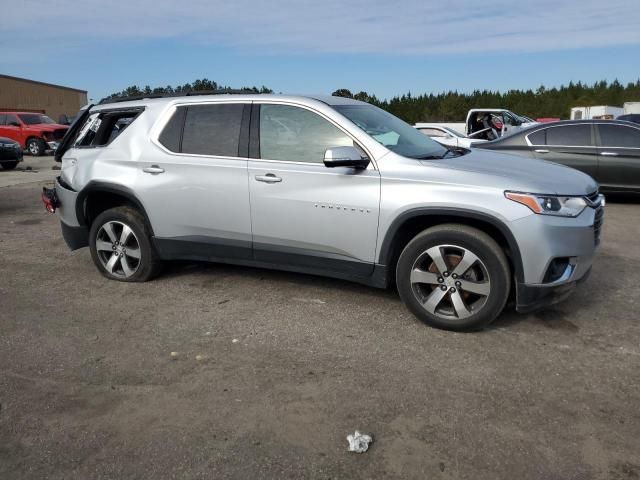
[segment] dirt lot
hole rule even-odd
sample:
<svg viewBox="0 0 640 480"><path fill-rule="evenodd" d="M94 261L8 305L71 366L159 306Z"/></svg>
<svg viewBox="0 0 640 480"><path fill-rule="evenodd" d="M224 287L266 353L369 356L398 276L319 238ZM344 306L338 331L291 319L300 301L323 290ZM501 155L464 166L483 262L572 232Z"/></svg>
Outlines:
<svg viewBox="0 0 640 480"><path fill-rule="evenodd" d="M0 479L328 478L529 479L638 479L640 473L640 205L625 200L608 204L603 244L591 277L568 301L549 310L524 316L507 311L491 329L477 334L456 334L431 329L417 322L402 306L396 294L329 279L239 267L184 263L169 265L163 277L146 284L125 284L106 280L94 269L87 249L71 253L64 245L55 216L45 214L39 202L39 183L0 187ZM345 436L356 428L374 434L375 442L364 455L348 454Z"/></svg>

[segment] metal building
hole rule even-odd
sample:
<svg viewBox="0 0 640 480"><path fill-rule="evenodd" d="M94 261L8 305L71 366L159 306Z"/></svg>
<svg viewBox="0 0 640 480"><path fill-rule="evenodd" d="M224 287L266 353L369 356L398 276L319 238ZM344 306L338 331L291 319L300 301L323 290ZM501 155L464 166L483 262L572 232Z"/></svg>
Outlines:
<svg viewBox="0 0 640 480"><path fill-rule="evenodd" d="M80 108L87 104L87 91L83 90L0 74L0 111L24 111L44 113L54 120L59 121L61 114L70 117L76 115Z"/></svg>

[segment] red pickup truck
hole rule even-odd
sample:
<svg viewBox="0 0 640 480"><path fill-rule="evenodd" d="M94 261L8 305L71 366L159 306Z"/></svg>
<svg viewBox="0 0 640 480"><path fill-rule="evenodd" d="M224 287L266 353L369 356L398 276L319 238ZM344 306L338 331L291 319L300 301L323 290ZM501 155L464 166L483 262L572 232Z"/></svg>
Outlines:
<svg viewBox="0 0 640 480"><path fill-rule="evenodd" d="M0 137L6 137L16 141L32 155L37 156L43 155L48 150L55 150L69 128L68 126L58 124L46 115L38 113L20 112L0 112Z"/></svg>

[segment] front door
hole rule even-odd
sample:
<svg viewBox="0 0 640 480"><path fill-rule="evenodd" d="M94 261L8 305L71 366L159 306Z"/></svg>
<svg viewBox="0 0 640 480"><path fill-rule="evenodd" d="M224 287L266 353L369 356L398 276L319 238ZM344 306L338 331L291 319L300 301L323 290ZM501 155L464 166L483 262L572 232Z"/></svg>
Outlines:
<svg viewBox="0 0 640 480"><path fill-rule="evenodd" d="M299 106L266 103L261 105L255 104L252 116L251 136L257 144L249 162L249 183L254 254L256 260L269 263L287 264L299 267L365 276L373 271L375 257L380 197L380 175L371 163L364 171L346 167L328 168L323 163L325 149L340 146L358 146L350 136L328 119L318 113ZM259 128L259 141L253 133Z"/></svg>

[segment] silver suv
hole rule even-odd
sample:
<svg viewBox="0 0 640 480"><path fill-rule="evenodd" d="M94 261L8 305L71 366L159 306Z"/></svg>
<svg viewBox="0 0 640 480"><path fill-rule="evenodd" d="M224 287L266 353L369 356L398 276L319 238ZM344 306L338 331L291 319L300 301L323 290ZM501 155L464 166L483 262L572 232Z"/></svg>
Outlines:
<svg viewBox="0 0 640 480"><path fill-rule="evenodd" d="M395 284L404 303L420 319L433 326L454 330L480 329L498 316L510 298L518 311L528 311L563 299L589 273L599 239L604 204L596 183L589 176L561 165L490 152L446 148L392 115L367 103L336 97L219 94L115 101L88 107L75 122L55 155L63 166L54 190L42 194L50 209L58 207L63 236L71 249L89 246L96 266L106 278L123 281L147 281L158 273L162 260L183 259L232 263L329 276L383 288Z"/></svg>

